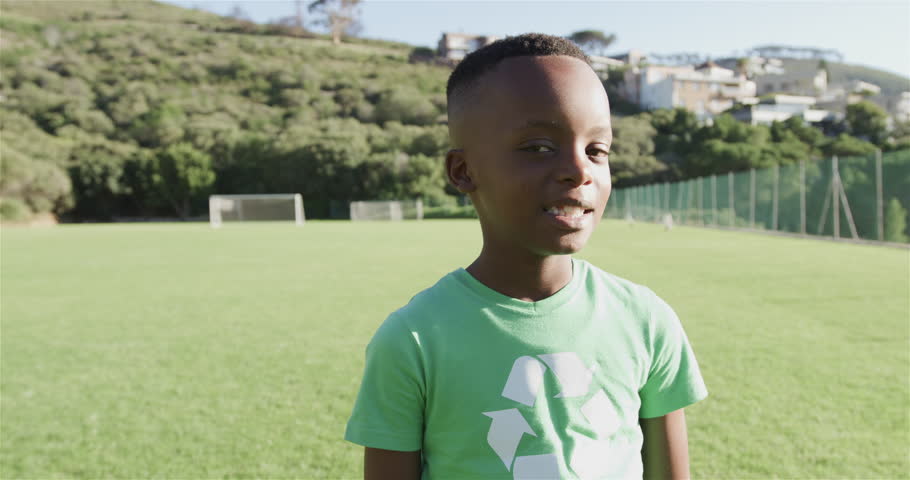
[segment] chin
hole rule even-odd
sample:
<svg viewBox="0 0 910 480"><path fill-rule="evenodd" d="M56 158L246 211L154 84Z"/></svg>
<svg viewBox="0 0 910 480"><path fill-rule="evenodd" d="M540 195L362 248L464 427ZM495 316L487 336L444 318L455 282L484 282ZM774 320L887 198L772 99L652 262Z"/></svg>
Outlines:
<svg viewBox="0 0 910 480"><path fill-rule="evenodd" d="M580 251L586 246L591 235L591 232L579 232L577 233L565 235L558 239L554 244L550 245L543 249L547 255L567 255L576 253Z"/></svg>

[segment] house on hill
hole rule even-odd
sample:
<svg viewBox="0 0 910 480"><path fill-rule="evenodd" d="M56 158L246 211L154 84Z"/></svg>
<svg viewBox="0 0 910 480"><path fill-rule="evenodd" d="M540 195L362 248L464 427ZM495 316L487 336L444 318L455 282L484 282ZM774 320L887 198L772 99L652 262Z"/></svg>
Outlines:
<svg viewBox="0 0 910 480"><path fill-rule="evenodd" d="M731 112L733 117L742 122L754 125L770 125L775 121L784 121L795 116L810 124L820 124L824 122L831 122L841 119L837 114L824 110L812 108L816 105L816 98L809 96L783 95L771 95L763 98L755 104L741 104Z"/></svg>
<svg viewBox="0 0 910 480"><path fill-rule="evenodd" d="M439 56L447 60L456 62L461 60L468 54L501 38L500 37L487 35L475 35L459 33L443 33L439 41L437 52Z"/></svg>
<svg viewBox="0 0 910 480"><path fill-rule="evenodd" d="M647 62L647 55L639 50L635 49L631 49L627 52L622 54L607 57L618 62L624 65L639 65L643 63Z"/></svg>
<svg viewBox="0 0 910 480"><path fill-rule="evenodd" d="M622 67L626 65L623 61L608 57L592 55L589 55L590 63L592 68L599 75L601 79L605 79L608 77L610 68L615 68Z"/></svg>
<svg viewBox="0 0 910 480"><path fill-rule="evenodd" d="M702 120L706 120L730 108L738 101L755 96L755 84L742 75L709 61L698 66L643 66L638 73L627 71L626 86L619 91L628 100L634 102L646 109L674 108L681 107L693 112Z"/></svg>
<svg viewBox="0 0 910 480"><path fill-rule="evenodd" d="M821 68L801 69L792 67L780 73L767 73L755 75L753 79L756 83L758 95L777 93L783 93L791 95L810 96L818 96L824 93L828 87L828 78L827 71Z"/></svg>
<svg viewBox="0 0 910 480"><path fill-rule="evenodd" d="M894 116L897 121L904 122L910 122L910 91L906 91L901 93L900 97L895 103L894 111L896 112Z"/></svg>

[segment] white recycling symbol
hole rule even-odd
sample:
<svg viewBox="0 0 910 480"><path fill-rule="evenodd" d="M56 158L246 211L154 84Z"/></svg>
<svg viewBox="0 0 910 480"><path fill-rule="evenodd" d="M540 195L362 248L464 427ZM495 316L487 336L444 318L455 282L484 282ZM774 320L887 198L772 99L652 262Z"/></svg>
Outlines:
<svg viewBox="0 0 910 480"><path fill-rule="evenodd" d="M547 367L554 374L562 390L554 398L582 397L588 395L595 368L588 368L575 352L559 353L520 357L514 363L502 393L503 397L530 407L534 405L539 392L542 388ZM559 457L556 453L515 457L522 435L537 436L517 407L503 410L491 411L482 414L492 419L487 438L488 443L516 479L537 478L560 478ZM579 443L570 460L571 469L581 478L598 478L607 473L611 462L605 456L610 450L602 440L591 439ZM582 414L601 439L605 439L620 428L620 419L614 407L602 389L598 389L581 407Z"/></svg>

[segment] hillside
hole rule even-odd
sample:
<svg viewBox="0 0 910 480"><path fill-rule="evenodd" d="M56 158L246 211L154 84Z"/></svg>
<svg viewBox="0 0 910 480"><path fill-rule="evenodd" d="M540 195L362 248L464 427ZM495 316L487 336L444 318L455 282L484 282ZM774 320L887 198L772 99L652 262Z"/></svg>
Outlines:
<svg viewBox="0 0 910 480"><path fill-rule="evenodd" d="M901 93L910 90L910 78L886 71L865 66L827 61L829 75L828 82L829 86L843 85L855 80L865 81L881 87L881 93L870 99L876 103L891 110L892 110ZM784 69L788 72L805 72L807 75L816 72L820 60L812 59L781 58ZM736 58L726 58L718 61L736 64Z"/></svg>
<svg viewBox="0 0 910 480"><path fill-rule="evenodd" d="M75 219L108 219L118 216L173 215L175 205L191 203L185 214L203 212L206 191L233 193L297 191L308 197L307 213L316 216L327 215L331 203L369 197L419 196L446 202L441 169L435 167L447 143L446 128L437 123L444 110L445 68L407 63L410 47L389 42L361 41L334 46L328 40L304 32L276 31L219 16L144 0L30 2L3 0L0 21L0 96L0 129L3 166L0 194L6 215L13 211L53 211ZM186 147L177 159L198 158L202 168L219 172L213 185L160 195L161 151L176 143Z"/></svg>
<svg viewBox="0 0 910 480"><path fill-rule="evenodd" d="M412 46L357 38L336 46L323 36L292 27L256 24L147 0L0 0L0 216L4 221L30 218L36 213L51 213L65 221L100 221L141 218L190 218L205 215L209 193L302 193L307 218L343 217L351 200L422 198L428 208L447 215L472 213L470 209L457 210L455 192L447 188L441 162L449 145L444 123L446 67L408 62ZM866 125L833 125L830 135L795 122L771 127L741 125L731 117L719 117L714 125L700 125L690 112L655 111L614 118L614 139L610 160L615 188L809 160L825 155L859 155L910 145L910 131L906 128L892 139L884 131L884 114L872 109ZM862 76L890 92L899 88L876 77ZM833 64L832 77L861 74Z"/></svg>

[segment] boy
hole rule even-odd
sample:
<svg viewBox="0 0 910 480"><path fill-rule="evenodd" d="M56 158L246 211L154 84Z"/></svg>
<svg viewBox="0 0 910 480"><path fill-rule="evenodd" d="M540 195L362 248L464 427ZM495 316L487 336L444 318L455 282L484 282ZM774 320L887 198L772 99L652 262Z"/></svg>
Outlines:
<svg viewBox="0 0 910 480"><path fill-rule="evenodd" d="M380 327L367 348L365 374L345 439L365 446L365 479L472 478L677 478L688 477L687 440L683 408L708 395L685 335L674 312L650 290L613 276L570 256L584 246L602 215L611 190L608 156L612 137L608 101L603 86L578 47L564 39L534 33L502 40L468 55L451 74L447 89L450 137L454 147L445 158L449 180L471 198L479 216L483 238L482 252L470 266L450 273L395 312Z"/></svg>

